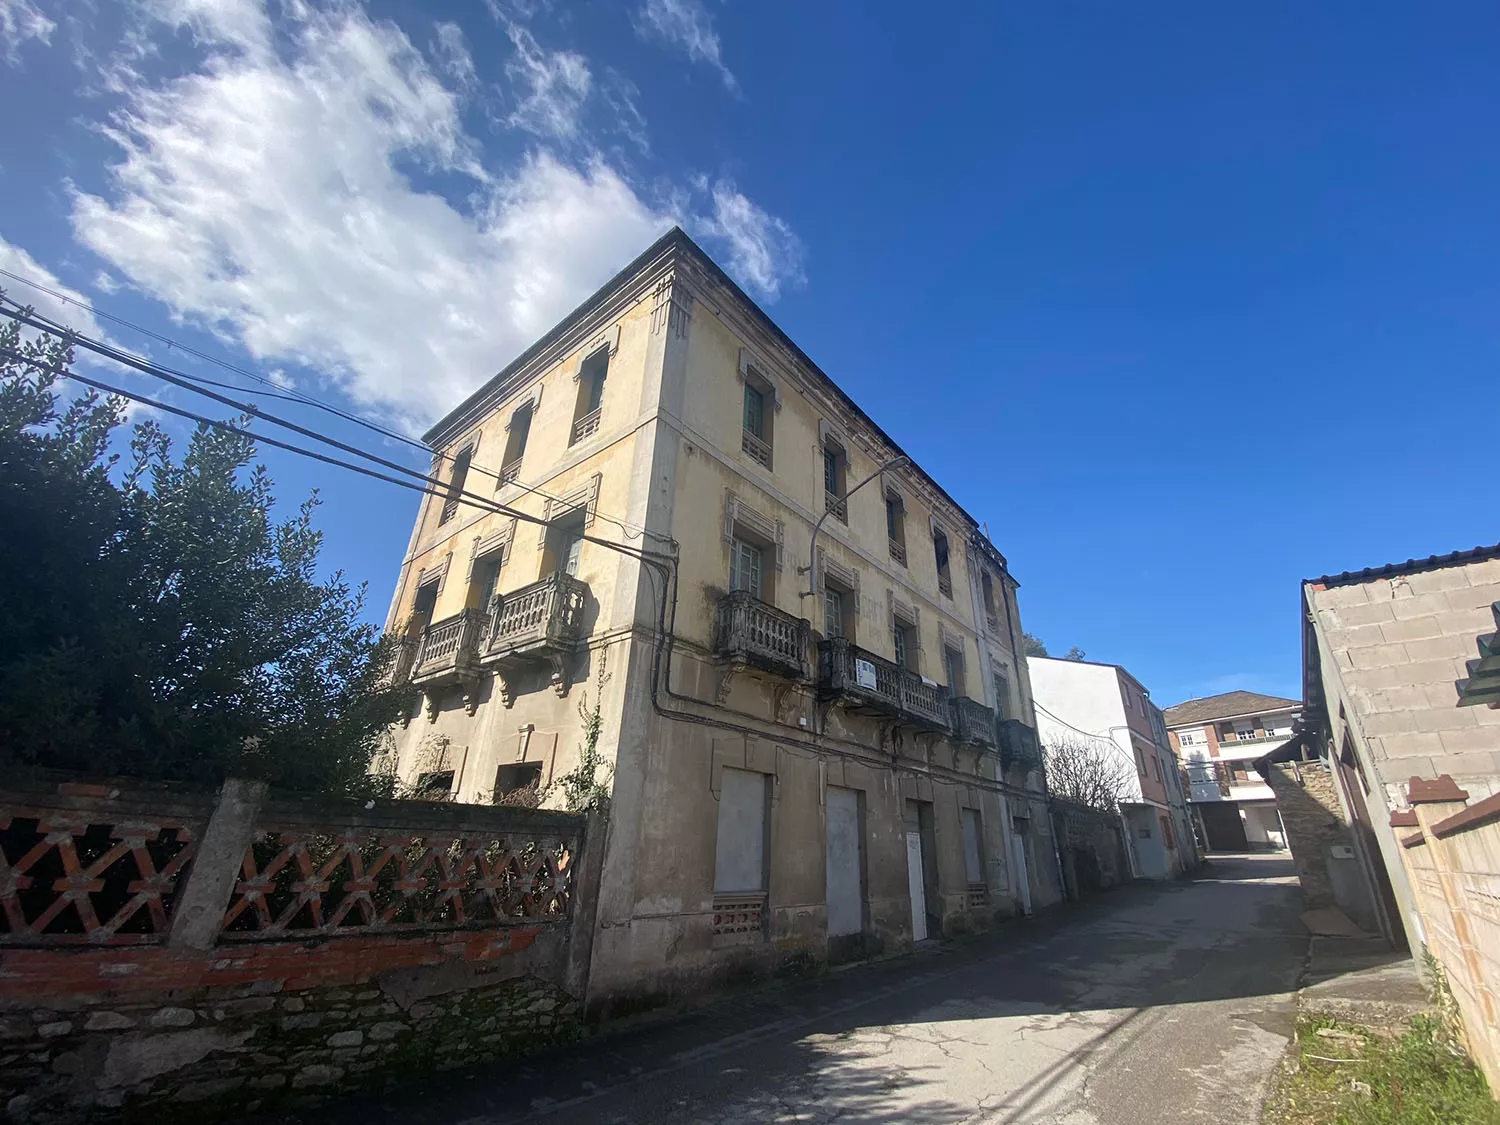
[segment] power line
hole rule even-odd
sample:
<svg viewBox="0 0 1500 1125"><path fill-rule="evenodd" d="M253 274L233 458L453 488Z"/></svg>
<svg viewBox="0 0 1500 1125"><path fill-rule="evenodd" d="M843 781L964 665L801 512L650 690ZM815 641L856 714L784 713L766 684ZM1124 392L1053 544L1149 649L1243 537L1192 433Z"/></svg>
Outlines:
<svg viewBox="0 0 1500 1125"><path fill-rule="evenodd" d="M163 344L247 378L270 389L252 390L143 360L153 367L194 383L300 403L316 408L448 463L455 463L455 457L390 428L334 406L294 387L287 388L254 371L203 351L75 298L62 291L8 270L0 269L0 275L29 286L62 302L140 333ZM28 312L37 322L31 325L45 332L74 340L93 350L109 346L39 314L0 293L0 302ZM631 539L649 535L661 541L671 541L669 537L601 511L595 508L594 516L618 527ZM556 502L563 498L516 480L510 482L528 493ZM468 470L504 484L501 474L471 463ZM119 352L119 356L131 356L131 352Z"/></svg>
<svg viewBox="0 0 1500 1125"><path fill-rule="evenodd" d="M448 497L452 491L438 481L415 474L422 483L406 480L260 433L224 420L210 417L127 390L6 348L0 348L1 357L78 382L89 387L221 430L246 436L257 442L427 495ZM662 566L661 559L669 557L585 534L583 540L620 552L643 564ZM518 511L482 497L470 497L469 503L497 514L509 515L524 522L545 526L551 523L547 519Z"/></svg>
<svg viewBox="0 0 1500 1125"><path fill-rule="evenodd" d="M459 498L482 508L524 518L532 522L544 523L548 521L524 513L424 473L260 409L256 406L195 385L183 374L150 362L111 346L65 329L56 328L46 319L24 312L0 308L0 315L46 332L55 332L65 339L122 365L234 408L250 415L413 478L435 488L445 489L447 498Z"/></svg>

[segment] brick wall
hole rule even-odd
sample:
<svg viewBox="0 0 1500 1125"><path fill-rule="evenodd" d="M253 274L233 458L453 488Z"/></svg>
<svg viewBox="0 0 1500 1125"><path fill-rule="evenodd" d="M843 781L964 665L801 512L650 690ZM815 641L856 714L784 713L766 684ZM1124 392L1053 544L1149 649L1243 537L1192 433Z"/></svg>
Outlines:
<svg viewBox="0 0 1500 1125"><path fill-rule="evenodd" d="M125 1120L213 1119L380 1084L493 1056L518 1053L576 1035L587 950L572 934L581 880L583 818L534 811L391 802L365 807L266 799L263 789L230 782L217 800L67 785L48 791L0 793L0 1100L14 1121L66 1122L92 1114Z"/></svg>

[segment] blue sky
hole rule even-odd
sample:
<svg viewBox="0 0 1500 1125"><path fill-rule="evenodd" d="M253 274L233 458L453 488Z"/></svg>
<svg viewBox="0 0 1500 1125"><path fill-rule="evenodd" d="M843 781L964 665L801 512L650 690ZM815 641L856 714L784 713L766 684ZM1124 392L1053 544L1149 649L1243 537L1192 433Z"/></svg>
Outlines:
<svg viewBox="0 0 1500 1125"><path fill-rule="evenodd" d="M1054 647L1125 664L1162 704L1237 687L1299 695L1298 579L1500 539L1500 494L1481 475L1500 401L1500 143L1500 10L1492 4L1014 4L974 6L637 0L621 3L209 0L0 0L0 103L9 106L0 153L0 267L58 285L107 310L401 428L419 429L485 379L675 220L700 240L804 348L987 527L1020 581L1024 624ZM382 617L416 502L410 494L269 455L284 500L321 488L327 562L370 584L372 616ZM74 309L69 317L165 362L215 370Z"/></svg>

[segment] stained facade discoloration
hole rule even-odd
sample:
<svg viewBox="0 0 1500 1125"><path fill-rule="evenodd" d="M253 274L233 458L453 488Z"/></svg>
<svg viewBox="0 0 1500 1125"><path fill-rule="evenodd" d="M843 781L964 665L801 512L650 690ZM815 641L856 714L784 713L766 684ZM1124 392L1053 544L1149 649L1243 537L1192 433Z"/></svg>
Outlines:
<svg viewBox="0 0 1500 1125"><path fill-rule="evenodd" d="M601 751L612 768L611 815L590 978L591 995L605 1000L699 988L726 974L827 956L827 787L862 793L865 947L893 951L912 941L905 814L909 800L930 804L935 882L927 911L953 932L1059 898L1056 858L1040 775L1024 752L1034 724L1014 580L974 520L916 466L895 467L852 495L847 490L899 455L899 449L680 232L671 233L431 432L428 440L450 459L470 450L464 487L513 509L515 516L460 503L430 497L419 514L388 622L417 640L413 611L436 623L467 610L502 613L507 602L563 565L587 587L576 647L563 659L493 659L492 633L478 643L467 674L428 680L422 705L395 734L395 767L405 783L449 776L457 800L480 800L535 772L544 787L576 766L582 737L578 698L601 703ZM753 939L725 932L728 901L714 887L723 770L754 771L768 779L764 884L731 905L762 914ZM867 654L857 674L900 686L898 708L830 689L825 641L835 632ZM733 584L755 592L754 644L726 644L718 608ZM601 352L608 358L596 429L574 441L587 389L579 373L599 370ZM963 855L963 809L979 813L982 860L978 883ZM582 517L589 537L570 557L558 547L558 528ZM967 739L955 735L949 696L972 699ZM524 454L506 435L519 410L531 412ZM1027 888L1020 888L1014 856L1025 855ZM482 560L503 559L493 584ZM990 710L1012 720L997 735ZM806 571L819 519L814 571ZM654 565L629 556L654 551Z"/></svg>

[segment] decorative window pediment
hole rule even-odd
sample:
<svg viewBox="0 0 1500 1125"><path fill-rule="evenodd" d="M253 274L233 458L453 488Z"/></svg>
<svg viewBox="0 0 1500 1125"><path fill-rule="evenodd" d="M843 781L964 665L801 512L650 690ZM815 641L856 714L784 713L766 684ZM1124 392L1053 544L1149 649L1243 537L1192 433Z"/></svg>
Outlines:
<svg viewBox="0 0 1500 1125"><path fill-rule="evenodd" d="M771 518L745 503L743 499L731 489L726 488L723 539L727 545L735 538L737 528L745 529L769 546L774 547L774 568L778 573L782 571L784 559L785 526L783 521Z"/></svg>
<svg viewBox="0 0 1500 1125"><path fill-rule="evenodd" d="M853 600L852 605L853 613L857 616L860 611L860 574L858 568L848 566L826 554L820 547L817 554L817 569L821 591L826 588L828 578L832 579L835 584L850 592Z"/></svg>
<svg viewBox="0 0 1500 1125"><path fill-rule="evenodd" d="M591 338L581 351L579 361L573 371L572 378L574 382L578 381L589 360L602 351L606 351L611 360L618 350L620 335L620 325L616 324Z"/></svg>
<svg viewBox="0 0 1500 1125"><path fill-rule="evenodd" d="M591 527L595 517L602 474L595 473L585 482L559 497L549 497L546 501L543 515L546 522L539 526L538 551L545 549L549 525L555 520L579 510L584 512L583 526L585 530Z"/></svg>
<svg viewBox="0 0 1500 1125"><path fill-rule="evenodd" d="M441 593L452 558L452 553L448 552L435 564L420 569L415 584L417 589L433 584L437 584L437 592Z"/></svg>
<svg viewBox="0 0 1500 1125"><path fill-rule="evenodd" d="M739 380L757 382L768 388L776 411L782 408L782 397L779 381L770 371L768 366L746 348L741 347L739 354L737 373Z"/></svg>

